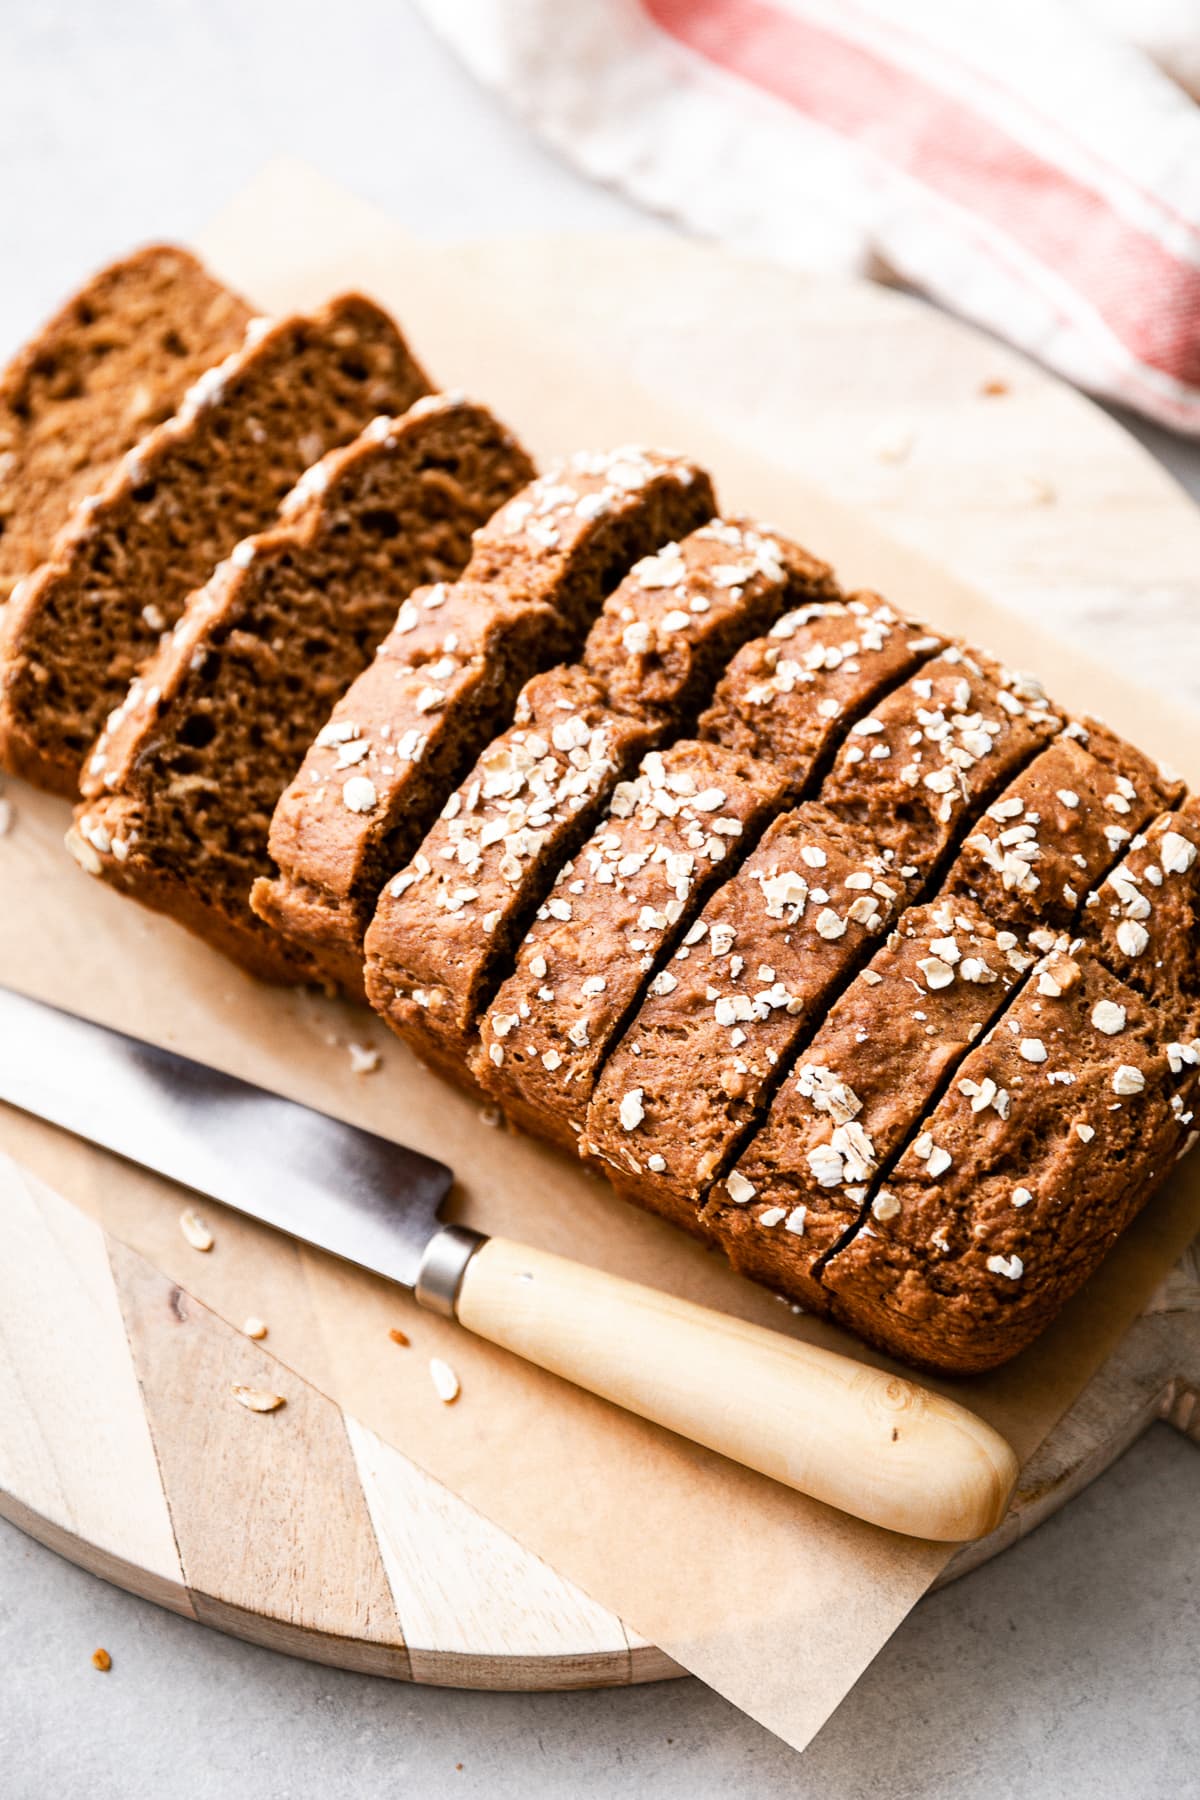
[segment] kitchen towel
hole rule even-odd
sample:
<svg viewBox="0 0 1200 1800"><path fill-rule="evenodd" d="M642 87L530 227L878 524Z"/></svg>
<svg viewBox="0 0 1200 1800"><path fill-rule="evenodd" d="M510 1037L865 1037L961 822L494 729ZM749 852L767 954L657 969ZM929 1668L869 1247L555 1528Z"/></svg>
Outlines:
<svg viewBox="0 0 1200 1800"><path fill-rule="evenodd" d="M734 246L798 265L904 281L1036 355L1077 384L1189 434L1200 434L1200 110L1187 88L1200 93L1200 3L1188 0L1011 0L1003 7L962 6L961 0L570 0L419 0L431 21L479 76L578 166L667 216Z"/></svg>

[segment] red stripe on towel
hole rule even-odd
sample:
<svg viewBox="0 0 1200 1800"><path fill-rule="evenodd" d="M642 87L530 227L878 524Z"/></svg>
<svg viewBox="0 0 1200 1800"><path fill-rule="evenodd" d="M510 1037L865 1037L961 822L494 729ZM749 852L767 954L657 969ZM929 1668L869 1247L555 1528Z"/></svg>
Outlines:
<svg viewBox="0 0 1200 1800"><path fill-rule="evenodd" d="M817 125L830 130L1002 233L1074 292L1081 310L1094 313L1137 362L1186 386L1200 385L1200 267L1174 255L1160 240L1117 215L1101 194L950 94L879 53L761 0L640 0L647 14L661 30L705 59L796 108Z"/></svg>

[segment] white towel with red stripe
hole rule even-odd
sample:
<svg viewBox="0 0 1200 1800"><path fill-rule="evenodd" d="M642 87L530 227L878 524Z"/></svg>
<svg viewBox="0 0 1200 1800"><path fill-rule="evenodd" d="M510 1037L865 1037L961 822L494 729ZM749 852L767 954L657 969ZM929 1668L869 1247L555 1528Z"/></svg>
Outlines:
<svg viewBox="0 0 1200 1800"><path fill-rule="evenodd" d="M807 268L863 272L907 282L1034 354L1083 387L1136 408L1175 429L1200 435L1200 109L1190 91L1200 94L1200 0L1007 0L1001 7L962 0L420 0L436 29L543 135L585 170L708 236Z"/></svg>

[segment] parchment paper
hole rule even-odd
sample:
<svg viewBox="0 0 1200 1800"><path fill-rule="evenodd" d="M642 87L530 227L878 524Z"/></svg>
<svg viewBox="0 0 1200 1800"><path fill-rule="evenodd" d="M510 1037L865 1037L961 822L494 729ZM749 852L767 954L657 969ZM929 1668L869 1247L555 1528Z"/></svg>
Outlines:
<svg viewBox="0 0 1200 1800"><path fill-rule="evenodd" d="M198 1257L178 1234L179 1192L9 1112L0 1112L0 1143L229 1321L256 1312L271 1321L270 1350L696 1674L799 1749L810 1740L948 1559L948 1547L915 1543L846 1518L627 1416L417 1310L403 1293L210 1206L217 1249ZM308 994L260 987L183 934L81 875L60 848L68 809L13 783L19 824L0 844L0 980L189 1053L451 1161L460 1177L456 1216L862 1356L870 1354L842 1333L792 1312L670 1228L621 1205L603 1185L554 1152L485 1123L478 1106L425 1071L366 1013ZM357 284L393 309L438 380L487 398L542 458L558 449L636 440L677 445L709 461L725 505L753 509L833 560L848 580L873 583L898 604L1040 673L1061 702L1096 713L1199 781L1194 719L1076 656L790 477L719 440L703 417L668 415L615 368L594 368L556 343L552 316L572 303L568 251L557 292L523 297L511 249L494 266L481 246L478 283L449 279L435 249L412 244L376 214L301 170L283 164L268 171L207 233L200 249L265 310L305 305ZM1026 1458L1069 1406L1200 1226L1200 1165L1182 1168L1055 1327L1008 1370L948 1388L994 1422ZM454 1409L436 1401L426 1368L433 1353L452 1361L464 1390ZM369 1078L352 1076L346 1046L351 1039L380 1047L384 1066ZM409 1332L417 1354L398 1357L386 1334L393 1324Z"/></svg>

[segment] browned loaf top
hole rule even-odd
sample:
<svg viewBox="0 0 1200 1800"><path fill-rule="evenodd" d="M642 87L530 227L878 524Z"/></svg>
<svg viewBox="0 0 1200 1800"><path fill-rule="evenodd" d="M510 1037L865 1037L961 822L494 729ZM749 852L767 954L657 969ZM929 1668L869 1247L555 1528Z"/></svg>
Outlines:
<svg viewBox="0 0 1200 1800"><path fill-rule="evenodd" d="M649 985L657 963L669 958L712 886L740 862L789 792L785 775L718 745L683 739L663 752L651 751L632 780L617 785L607 814L575 857L563 865L520 946L517 963L484 1017L470 1065L481 1087L501 1102L510 1119L574 1151L603 1058ZM669 986L676 978L665 968L653 978L655 987Z"/></svg>
<svg viewBox="0 0 1200 1800"><path fill-rule="evenodd" d="M946 646L943 638L901 617L876 594L862 592L846 599L807 602L779 619L766 636L744 645L731 662L699 724L699 734L789 773L797 797L817 777L849 726L883 694Z"/></svg>
<svg viewBox="0 0 1200 1800"><path fill-rule="evenodd" d="M76 792L80 767L104 723L193 592L237 541L265 527L302 471L331 448L352 439L374 416L404 412L430 386L391 319L370 301L351 294L331 302L312 317L253 323L244 347L199 379L174 417L158 427L126 456L100 494L78 508L51 557L10 602L0 659L0 756L9 768L67 795Z"/></svg>
<svg viewBox="0 0 1200 1800"><path fill-rule="evenodd" d="M786 538L744 519L713 519L680 543L675 541L638 563L609 599L587 639L582 662L602 682L614 709L660 720L665 728L679 729L708 700L731 655L751 637L775 624L781 605L838 595L829 567Z"/></svg>
<svg viewBox="0 0 1200 1800"><path fill-rule="evenodd" d="M510 722L520 688L532 674L577 651L608 590L636 561L710 518L715 504L709 477L696 464L674 455L626 447L609 453L583 452L563 460L519 494L476 534L470 563L457 586L414 596L370 665L346 693L280 801L271 827L271 854L281 874L255 887L254 907L345 985L362 985L362 939L385 879L410 860L444 802L487 743ZM342 804L338 765L345 739L365 745L360 772L374 784L374 804L357 812Z"/></svg>
<svg viewBox="0 0 1200 1800"><path fill-rule="evenodd" d="M449 801L409 865L387 884L366 937L366 985L371 1004L427 1059L461 1080L475 1039L475 1022L559 865L588 837L614 786L653 742L654 732L644 721L611 711L600 686L579 667L567 666L536 675L521 692L513 725L490 745Z"/></svg>
<svg viewBox="0 0 1200 1800"><path fill-rule="evenodd" d="M1196 1072L1171 1052L1160 1016L1085 949L1048 956L986 1039L968 1056L879 1191L868 1221L830 1260L823 1275L837 1316L861 1334L918 1364L957 1372L985 1369L1011 1356L1038 1334L1088 1276L1170 1167L1190 1126Z"/></svg>
<svg viewBox="0 0 1200 1800"><path fill-rule="evenodd" d="M115 714L88 766L87 792L71 842L83 866L152 907L172 915L256 973L293 980L314 974L306 959L253 915L247 902L252 881L268 869L267 834L273 809L320 719L373 652L404 597L419 582L455 575L469 554L472 530L530 473L527 455L483 407L446 397L422 399L401 420L377 419L351 446L332 452L305 475L282 509L282 524L241 544L190 606ZM346 737L339 747L341 800L348 807L365 804L371 780L361 773L362 741Z"/></svg>
<svg viewBox="0 0 1200 1800"><path fill-rule="evenodd" d="M776 820L736 874L713 893L652 991L613 1051L595 1090L585 1127L584 1153L603 1164L620 1192L692 1229L698 1229L699 1209L709 1188L730 1167L743 1137L786 1069L790 1055L835 992L850 978L893 916L897 890L872 838L816 802L805 802Z"/></svg>
<svg viewBox="0 0 1200 1800"><path fill-rule="evenodd" d="M124 453L175 410L198 375L238 347L252 313L243 301L212 277L192 255L176 246L154 245L108 266L83 286L15 357L0 377L0 608L18 582L47 558L54 540L77 503L100 488Z"/></svg>
<svg viewBox="0 0 1200 1800"><path fill-rule="evenodd" d="M743 522L714 521L635 566L609 598L585 645L577 676L603 698L601 709L586 713L588 731L623 749L618 757L579 749L569 805L557 798L553 718L565 701L550 687L539 689L540 737L552 740L530 764L528 732L496 740L458 791L453 818L439 822L408 869L386 889L368 943L374 985L390 1023L425 1053L461 1062L471 1053L480 1014L511 965L511 955L537 908L593 826L633 757L693 720L719 669L738 644L770 624L801 592L828 591L829 573L797 546ZM450 894L469 896L455 909L468 932L475 920L487 921L467 956L455 945L445 968L436 952L430 907L444 909ZM455 855L472 868L467 889L443 873L432 888L421 870ZM419 940L419 966L405 964L400 944L412 945ZM645 687L629 680L630 663L644 675ZM479 798L490 803L490 817L479 815ZM413 1009L414 989L426 996ZM557 736L574 728L560 721ZM557 894L551 907L570 904Z"/></svg>
<svg viewBox="0 0 1200 1800"><path fill-rule="evenodd" d="M977 897L994 922L1025 930L1038 926L1070 929L1087 895L1119 858L1125 846L1159 812L1180 799L1183 784L1166 776L1142 753L1093 720L1073 724L1029 764L988 807L966 839L946 883L948 891Z"/></svg>
<svg viewBox="0 0 1200 1800"><path fill-rule="evenodd" d="M830 1012L778 1093L766 1119L727 1178L714 1189L702 1222L739 1270L798 1296L809 1308L827 1310L828 1297L819 1277L819 1264L859 1220L876 1174L898 1151L968 1049L985 1033L1034 958L1011 932L996 929L972 901L957 896L910 909Z"/></svg>
<svg viewBox="0 0 1200 1800"><path fill-rule="evenodd" d="M626 573L632 561L702 523L716 511L711 478L694 460L670 452L627 445L613 449L577 451L551 466L528 493L516 496L477 541L472 561L472 577L483 583L505 583L514 593L551 599L563 622L563 639L556 654L561 657L585 639L603 599ZM691 502L680 502L677 489L686 490Z"/></svg>
<svg viewBox="0 0 1200 1800"><path fill-rule="evenodd" d="M1084 912L1083 930L1109 968L1161 1010L1174 1029L1190 1037L1200 1033L1200 797L1192 797L1181 810L1159 816L1145 833L1134 839L1121 863L1115 867Z"/></svg>
<svg viewBox="0 0 1200 1800"><path fill-rule="evenodd" d="M976 652L952 646L891 692L852 725L821 790L821 799L840 815L868 829L912 899L921 891L952 850L978 811L1062 724L1050 708L1039 685L1030 678L1015 676Z"/></svg>

